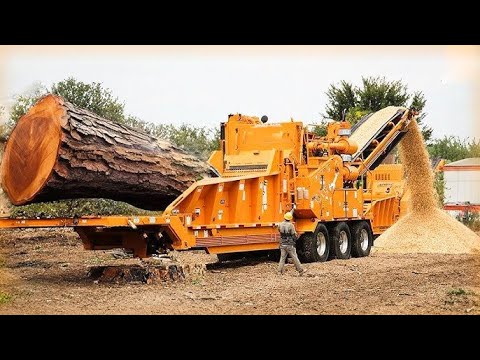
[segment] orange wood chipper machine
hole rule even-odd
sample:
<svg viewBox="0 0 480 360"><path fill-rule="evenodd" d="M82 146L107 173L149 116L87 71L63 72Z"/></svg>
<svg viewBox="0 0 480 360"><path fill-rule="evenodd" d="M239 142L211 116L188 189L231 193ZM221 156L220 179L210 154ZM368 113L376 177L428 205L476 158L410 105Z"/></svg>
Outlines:
<svg viewBox="0 0 480 360"><path fill-rule="evenodd" d="M200 180L191 186L158 216L118 216L42 219L0 219L0 228L70 226L77 232L87 250L102 250L114 248L131 249L137 257L147 257L159 251L169 249L202 249L222 259L233 253L278 249L279 233L276 225L282 221L285 212L293 210L295 227L300 236L297 245L299 256L304 262L325 261L330 258L346 259L352 256L360 257L369 255L374 238L391 226L401 215L401 203L404 187L401 165L379 165L405 133L410 121L415 121L416 112L400 107L388 107L364 118L352 128L348 122L329 122L326 136L318 137L300 122L292 120L279 123L269 123L266 117L259 118L239 114L229 115L227 122L221 124L220 149L213 152L208 162L219 171L220 177Z"/></svg>

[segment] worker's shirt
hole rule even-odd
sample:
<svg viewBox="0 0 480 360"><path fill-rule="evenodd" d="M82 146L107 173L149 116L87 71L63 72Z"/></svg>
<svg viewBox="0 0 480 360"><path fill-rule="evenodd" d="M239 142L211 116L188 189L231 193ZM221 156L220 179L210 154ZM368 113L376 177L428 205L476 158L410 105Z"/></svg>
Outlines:
<svg viewBox="0 0 480 360"><path fill-rule="evenodd" d="M294 225L290 222L286 220L279 224L279 230L281 237L280 241L280 245L295 245L296 240L297 238L297 234Z"/></svg>

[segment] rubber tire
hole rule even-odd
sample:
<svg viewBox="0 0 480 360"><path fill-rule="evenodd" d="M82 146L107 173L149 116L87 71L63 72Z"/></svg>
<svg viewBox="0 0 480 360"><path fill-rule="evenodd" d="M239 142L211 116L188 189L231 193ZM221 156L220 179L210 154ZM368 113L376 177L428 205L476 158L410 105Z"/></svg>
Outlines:
<svg viewBox="0 0 480 360"><path fill-rule="evenodd" d="M305 263L316 262L323 262L327 261L329 257L330 245L328 230L324 224L318 223L314 233L310 232L302 234L297 245L298 253L300 261ZM317 235L322 232L326 240L326 249L324 253L320 255L317 250Z"/></svg>
<svg viewBox="0 0 480 360"><path fill-rule="evenodd" d="M349 259L351 256L352 239L349 227L345 222L340 222L331 227L330 236L331 241L330 248L330 258L335 259ZM340 234L343 230L346 233L348 241L346 250L343 254L340 250Z"/></svg>
<svg viewBox="0 0 480 360"><path fill-rule="evenodd" d="M373 235L369 224L364 221L359 221L361 222L354 223L351 228L352 240L352 248L351 252L353 257L367 257L370 253L373 242ZM366 250L363 250L361 246L361 232L364 228L367 232L368 236L368 246Z"/></svg>

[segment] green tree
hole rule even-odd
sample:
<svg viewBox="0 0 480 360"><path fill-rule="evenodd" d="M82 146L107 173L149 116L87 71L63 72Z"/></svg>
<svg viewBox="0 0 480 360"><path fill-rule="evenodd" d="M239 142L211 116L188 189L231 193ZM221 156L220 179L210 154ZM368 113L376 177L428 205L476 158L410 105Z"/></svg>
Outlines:
<svg viewBox="0 0 480 360"><path fill-rule="evenodd" d="M156 125L152 123L142 120L135 116L129 115L121 122L124 124L138 130L141 130L151 135L153 135L154 134Z"/></svg>
<svg viewBox="0 0 480 360"><path fill-rule="evenodd" d="M119 101L117 97L113 96L111 90L104 88L102 84L97 82L87 83L79 81L72 77L52 85L51 93L62 96L64 98L68 101L78 106L89 110L107 119L121 123L125 123L127 118L124 109L125 104Z"/></svg>
<svg viewBox="0 0 480 360"><path fill-rule="evenodd" d="M457 136L445 136L442 138L433 140L431 144L429 144L427 148L431 157L441 158L451 162L471 157L480 157L480 140L472 139L473 140L465 139L461 139Z"/></svg>
<svg viewBox="0 0 480 360"><path fill-rule="evenodd" d="M358 92L355 87L351 84L347 82L342 80L339 85L331 84L328 89L326 93L328 98L328 102L326 106L326 112L328 116L332 119L339 120L343 120L343 110L347 111L352 108L356 107L358 103Z"/></svg>
<svg viewBox="0 0 480 360"><path fill-rule="evenodd" d="M328 100L325 110L327 117L336 120L340 120L344 119L348 121L353 125L368 113L375 112L388 106L402 106L418 110L421 114L418 118L418 122L421 126L425 141L431 140L433 128L421 123L427 114L422 112L426 104L426 100L422 91L417 91L409 94L407 86L401 80L389 81L384 77L362 77L362 85L359 87L342 80L339 84L331 84L326 93Z"/></svg>
<svg viewBox="0 0 480 360"><path fill-rule="evenodd" d="M219 141L219 130L183 124L179 126L149 123L139 118L125 113L125 104L113 95L112 91L98 82L86 83L71 77L52 85L50 89L39 83L33 84L31 88L21 95L17 95L10 116L10 121L4 132L8 133L17 120L26 113L31 106L43 96L48 93L52 93L61 96L70 102L78 106L89 110L103 117L145 132L158 138L168 140L186 151L196 155L203 159L208 159L210 153L218 147Z"/></svg>
<svg viewBox="0 0 480 360"><path fill-rule="evenodd" d="M362 88L355 88L358 95L358 102L356 106L361 109L371 112L377 111L388 106L406 106L410 96L407 92L407 86L399 80L395 81L388 81L383 77L362 77Z"/></svg>
<svg viewBox="0 0 480 360"><path fill-rule="evenodd" d="M316 135L321 137L326 136L327 132L327 126L328 122L324 119L322 119L319 125L317 125L314 127L312 132Z"/></svg>
<svg viewBox="0 0 480 360"><path fill-rule="evenodd" d="M21 116L25 114L31 106L43 96L49 93L61 96L70 102L78 106L89 110L105 118L121 123L126 123L129 118L124 111L124 103L120 102L112 93L110 89L104 88L102 84L97 82L85 83L74 78L70 77L57 83L54 83L50 89L39 83L34 83L30 89L23 93L14 97L15 101L10 114L10 123L15 124Z"/></svg>
<svg viewBox="0 0 480 360"><path fill-rule="evenodd" d="M43 96L48 93L48 89L44 85L39 82L36 82L31 85L31 87L21 94L18 94L13 97L15 101L10 112L10 119L8 125L12 128L20 118L22 116L27 112L29 108Z"/></svg>
<svg viewBox="0 0 480 360"><path fill-rule="evenodd" d="M9 133L9 124L6 122L4 122L5 113L5 107L1 105L0 106L0 143L4 143L6 141L8 133Z"/></svg>
<svg viewBox="0 0 480 360"><path fill-rule="evenodd" d="M220 132L218 130L205 127L201 127L185 124L178 126L161 124L154 127L152 130L153 135L159 138L167 139L177 146L190 153L191 153L204 160L208 159L212 151L218 149L219 145Z"/></svg>
<svg viewBox="0 0 480 360"><path fill-rule="evenodd" d="M444 175L443 171L439 171L434 173L434 187L435 191L436 191L438 204L439 204L442 208L445 201L445 182Z"/></svg>
<svg viewBox="0 0 480 360"><path fill-rule="evenodd" d="M155 137L162 139L170 139L171 137L172 130L176 127L171 124L158 124L153 128L153 132L152 132Z"/></svg>

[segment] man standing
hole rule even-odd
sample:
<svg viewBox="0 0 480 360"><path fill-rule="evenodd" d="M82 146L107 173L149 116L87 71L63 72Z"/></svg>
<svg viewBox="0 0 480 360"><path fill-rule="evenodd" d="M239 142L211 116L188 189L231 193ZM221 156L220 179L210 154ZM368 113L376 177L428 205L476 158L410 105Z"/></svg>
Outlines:
<svg viewBox="0 0 480 360"><path fill-rule="evenodd" d="M288 255L291 257L295 265L296 270L297 270L301 276L306 271L302 267L297 255L295 245L297 238L297 234L294 225L290 222L293 218L292 212L285 213L284 218L285 220L281 223L280 223L278 228L281 236L280 243L280 247L281 255L278 270L279 274L284 275L284 269L285 261Z"/></svg>

